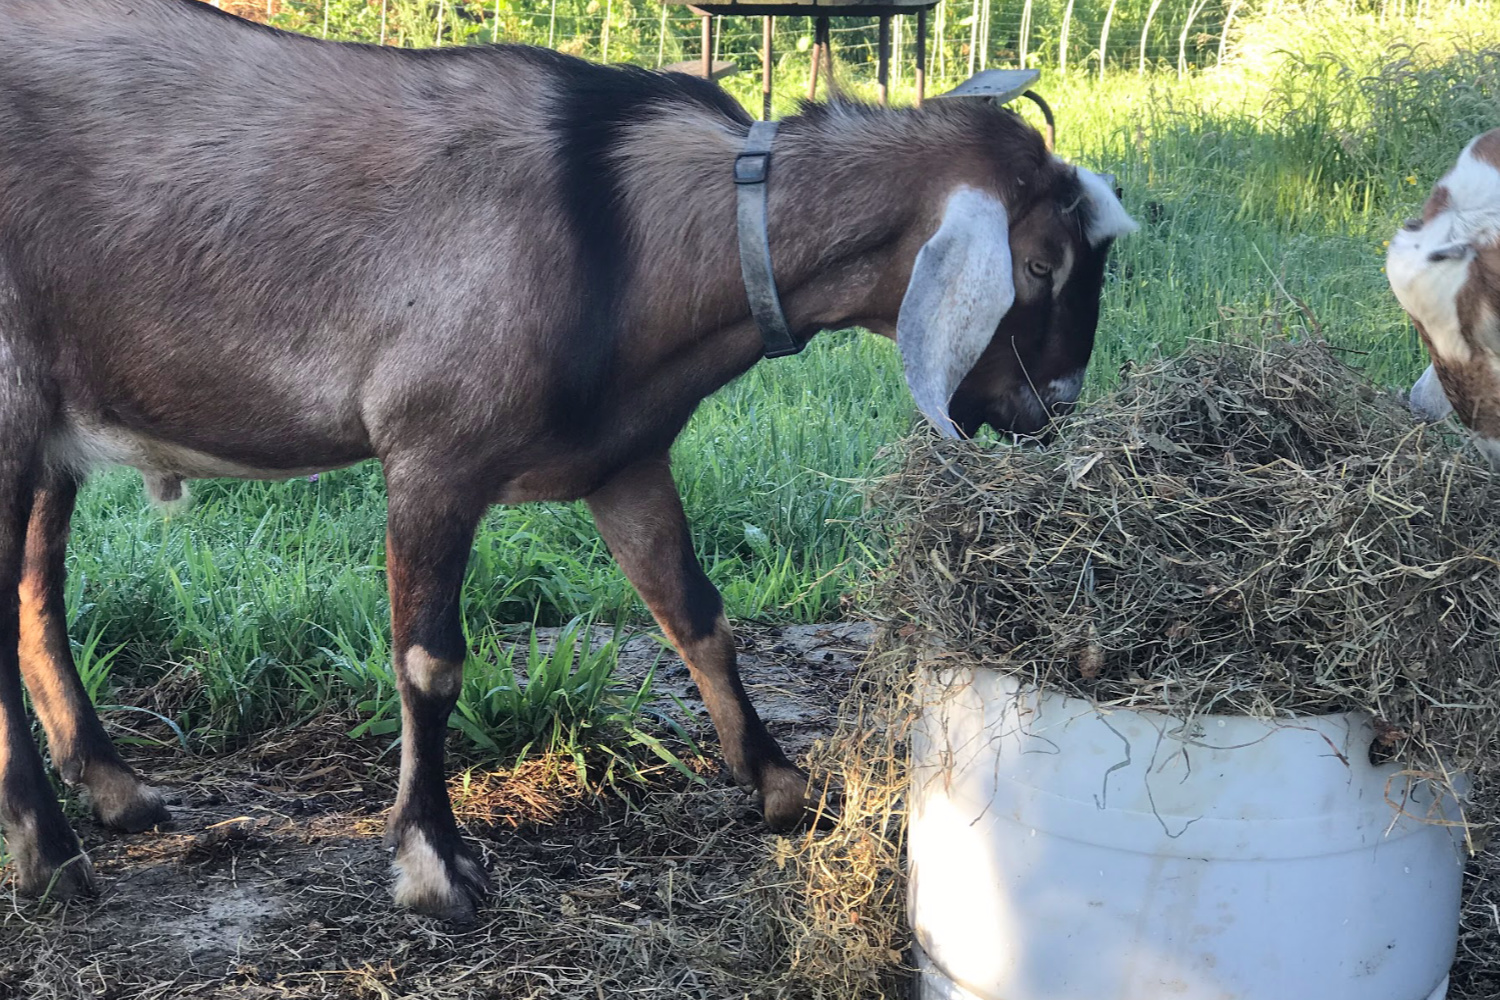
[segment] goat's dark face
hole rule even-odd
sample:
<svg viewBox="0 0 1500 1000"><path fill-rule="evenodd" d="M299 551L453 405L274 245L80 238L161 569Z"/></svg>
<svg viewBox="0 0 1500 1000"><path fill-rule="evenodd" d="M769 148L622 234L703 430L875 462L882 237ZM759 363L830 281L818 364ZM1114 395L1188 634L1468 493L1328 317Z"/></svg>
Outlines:
<svg viewBox="0 0 1500 1000"><path fill-rule="evenodd" d="M1105 263L1114 238L1107 237L1097 246L1089 244L1077 207L1048 199L1012 225L1011 247L1015 299L978 362L960 384L949 404L949 414L964 434L971 437L986 423L999 432L1034 435L1076 402L1093 347L1099 315Z"/></svg>
<svg viewBox="0 0 1500 1000"><path fill-rule="evenodd" d="M962 187L948 199L942 225L917 256L898 327L909 383L920 407L945 434L973 436L985 423L1001 432L1035 435L1077 400L1095 339L1106 260L1115 237L1136 228L1120 204L1111 180L1055 162L1050 189L1013 217L994 196Z"/></svg>

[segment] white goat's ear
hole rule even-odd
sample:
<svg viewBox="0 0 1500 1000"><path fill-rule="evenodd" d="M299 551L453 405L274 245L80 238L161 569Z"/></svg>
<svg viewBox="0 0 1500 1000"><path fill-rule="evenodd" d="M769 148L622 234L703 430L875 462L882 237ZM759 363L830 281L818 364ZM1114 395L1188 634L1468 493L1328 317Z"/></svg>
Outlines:
<svg viewBox="0 0 1500 1000"><path fill-rule="evenodd" d="M1075 167L1077 176L1091 207L1089 222L1086 234L1091 246L1097 247L1108 239L1113 239L1137 231L1139 226L1127 213L1116 194L1113 185L1100 176L1082 167Z"/></svg>
<svg viewBox="0 0 1500 1000"><path fill-rule="evenodd" d="M1438 378L1433 365L1429 365L1410 391L1409 398L1409 406L1416 419L1431 423L1435 423L1444 419L1453 412L1453 408Z"/></svg>
<svg viewBox="0 0 1500 1000"><path fill-rule="evenodd" d="M898 317L897 338L908 386L919 409L945 437L960 437L947 409L954 392L985 350L1015 299L1007 210L997 197L962 187L949 196L939 229L918 251Z"/></svg>

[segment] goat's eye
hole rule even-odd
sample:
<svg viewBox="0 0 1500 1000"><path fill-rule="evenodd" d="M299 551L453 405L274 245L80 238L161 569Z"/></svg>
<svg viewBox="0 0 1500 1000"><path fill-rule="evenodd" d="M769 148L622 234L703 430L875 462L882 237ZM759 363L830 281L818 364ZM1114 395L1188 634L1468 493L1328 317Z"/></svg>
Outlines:
<svg viewBox="0 0 1500 1000"><path fill-rule="evenodd" d="M1414 232L1420 230L1423 224L1420 218L1413 217L1405 220L1403 224L1403 230L1410 232Z"/></svg>
<svg viewBox="0 0 1500 1000"><path fill-rule="evenodd" d="M1052 267L1044 261L1036 260L1029 260L1027 263L1027 268L1030 274L1039 279L1045 280L1052 274Z"/></svg>

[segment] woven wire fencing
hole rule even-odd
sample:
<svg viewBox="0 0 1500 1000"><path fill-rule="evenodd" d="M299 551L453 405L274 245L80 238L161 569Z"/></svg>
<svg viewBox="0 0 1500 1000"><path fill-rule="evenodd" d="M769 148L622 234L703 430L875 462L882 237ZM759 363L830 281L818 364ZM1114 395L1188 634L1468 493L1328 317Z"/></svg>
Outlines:
<svg viewBox="0 0 1500 1000"><path fill-rule="evenodd" d="M943 0L928 15L928 88L955 82L987 68L1040 67L1067 73L1174 72L1182 76L1234 58L1237 25L1273 9L1279 0ZM409 47L500 42L539 45L598 61L660 66L701 58L701 19L687 8L644 0L220 0L219 6L241 16L324 37ZM874 76L879 30L874 18L830 18L832 42L841 71L859 80ZM712 58L733 62L740 71L757 70L761 61L762 27L756 17L713 18ZM1327 0L1326 6L1346 9L1348 14L1419 22L1439 9L1482 10L1498 0ZM812 17L777 17L773 44L778 74L809 64L814 30ZM912 17L892 18L892 81L897 89L914 73L916 32Z"/></svg>

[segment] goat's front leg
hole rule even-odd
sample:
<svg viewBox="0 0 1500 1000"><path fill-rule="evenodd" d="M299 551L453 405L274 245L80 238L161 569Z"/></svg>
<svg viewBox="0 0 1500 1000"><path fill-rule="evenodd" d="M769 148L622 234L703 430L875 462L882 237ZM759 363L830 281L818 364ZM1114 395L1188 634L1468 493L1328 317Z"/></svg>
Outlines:
<svg viewBox="0 0 1500 1000"><path fill-rule="evenodd" d="M587 499L597 524L613 555L689 668L714 722L726 761L737 782L760 791L767 825L776 830L790 829L803 819L807 804L807 776L791 764L764 725L750 701L738 673L733 635L723 614L720 595L704 573L694 553L680 498L665 455L629 467Z"/></svg>
<svg viewBox="0 0 1500 1000"><path fill-rule="evenodd" d="M460 590L475 528L484 505L449 489L441 475L394 471L389 462L386 471L389 495L387 569L390 594L395 671L402 704L402 744L399 792L387 826L387 845L393 850L397 879L394 896L398 904L426 914L461 921L472 919L489 886L483 868L463 843L452 813L445 782L444 751L448 717L460 694L466 648L460 615Z"/></svg>
<svg viewBox="0 0 1500 1000"><path fill-rule="evenodd" d="M69 786L81 784L88 789L97 817L109 827L130 832L145 830L168 821L170 816L160 794L142 782L119 756L104 729L76 671L67 631L64 601L65 554L79 482L70 472L50 471L36 490L26 542L24 570L20 587L20 667L33 704L45 728L54 765Z"/></svg>

